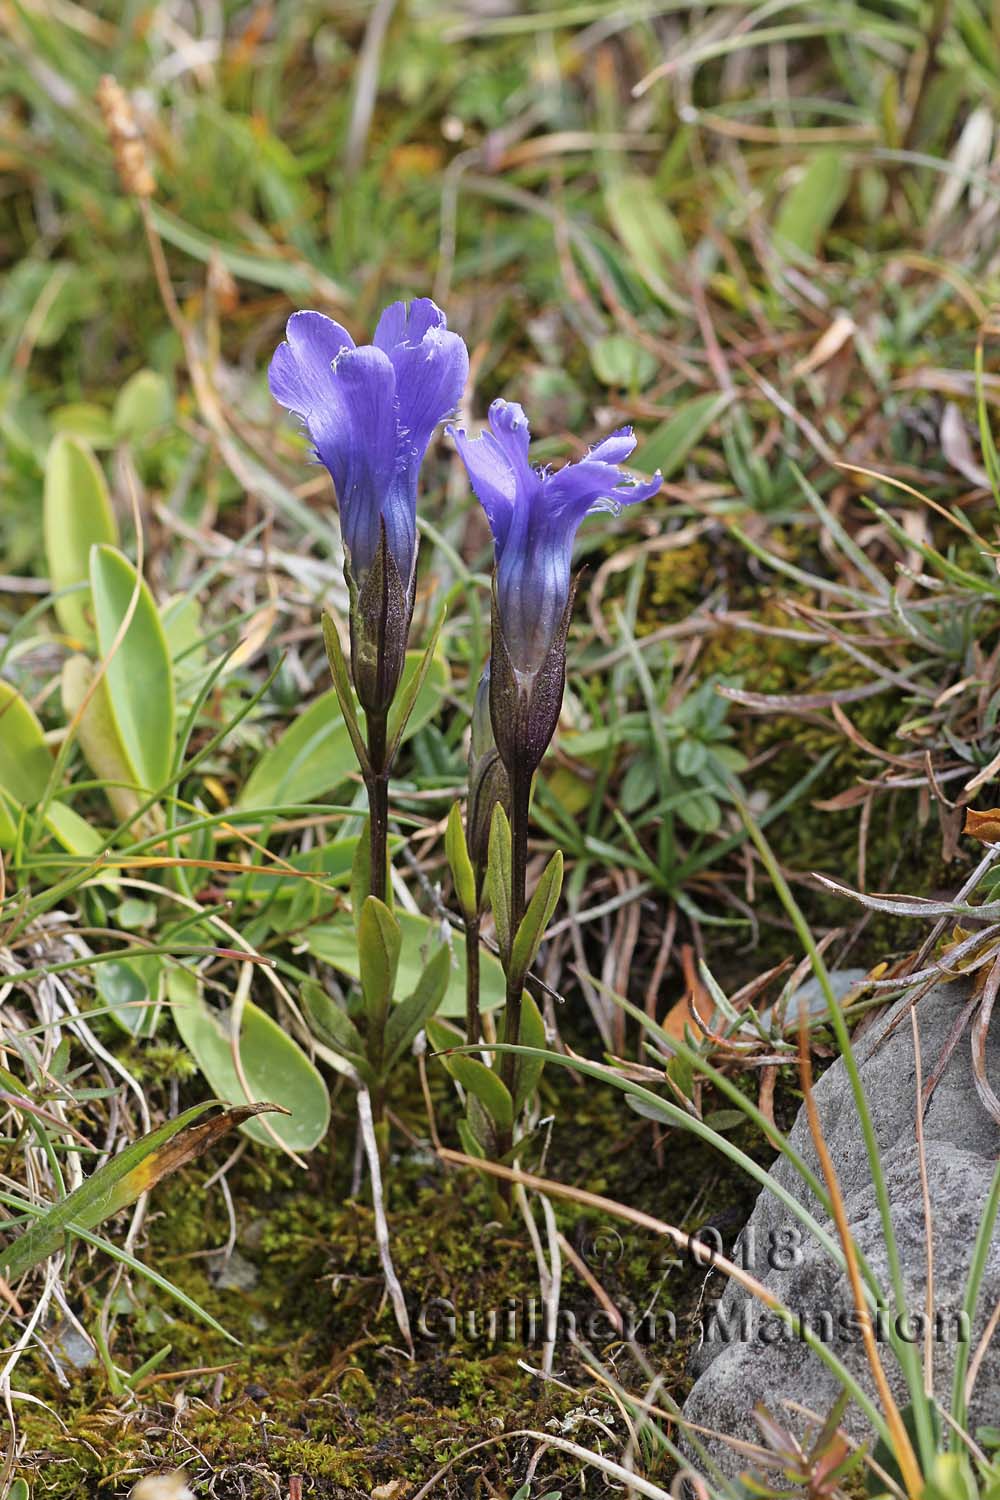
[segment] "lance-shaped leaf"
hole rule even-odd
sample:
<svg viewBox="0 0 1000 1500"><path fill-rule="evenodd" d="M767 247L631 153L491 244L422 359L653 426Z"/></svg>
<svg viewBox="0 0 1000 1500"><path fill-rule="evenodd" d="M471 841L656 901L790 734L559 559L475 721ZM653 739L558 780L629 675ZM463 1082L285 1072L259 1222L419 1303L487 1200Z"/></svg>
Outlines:
<svg viewBox="0 0 1000 1500"><path fill-rule="evenodd" d="M387 1075L412 1043L419 1032L440 1007L447 989L451 970L451 954L447 945L442 944L426 965L412 994L393 1009L386 1025L383 1071Z"/></svg>
<svg viewBox="0 0 1000 1500"><path fill-rule="evenodd" d="M474 1119L472 1107L474 1100L470 1100L469 1118L458 1118L456 1125L462 1147L466 1155L479 1159L484 1159L495 1156L496 1133L488 1116L479 1105Z"/></svg>
<svg viewBox="0 0 1000 1500"><path fill-rule="evenodd" d="M367 772L369 763L363 736L358 722L348 669L335 622L329 612L324 612L322 618L322 628L326 652L337 697L355 754L362 771Z"/></svg>
<svg viewBox="0 0 1000 1500"><path fill-rule="evenodd" d="M256 1115L277 1110L277 1106L265 1102L224 1110L212 1119L196 1125L192 1122L219 1101L211 1101L193 1106L184 1113L126 1147L60 1202L53 1205L23 1234L0 1252L0 1275L9 1283L62 1247L64 1236L78 1227L88 1231L132 1203L167 1175L201 1155L226 1133Z"/></svg>
<svg viewBox="0 0 1000 1500"><path fill-rule="evenodd" d="M314 957L355 981L360 979L355 925L350 913L338 912L328 921L312 925L303 934L304 945ZM407 995L416 988L425 963L425 955L433 950L439 940L438 933L439 923L422 914L400 911L395 914L403 937L396 988L399 995ZM452 950L452 959L446 993L439 1014L464 1018L466 1010L466 956L464 944L456 944ZM494 1010L503 1005L506 991L504 975L499 960L487 947L480 952L481 1008L485 1011Z"/></svg>
<svg viewBox="0 0 1000 1500"><path fill-rule="evenodd" d="M490 829L487 876L487 888L494 919L499 950L506 957L510 956L511 934L512 870L511 857L511 832L509 822L502 806L498 803L494 808Z"/></svg>
<svg viewBox="0 0 1000 1500"><path fill-rule="evenodd" d="M553 913L561 892L563 872L563 855L558 849L550 859L535 890L513 942L510 961L510 972L523 978L532 964Z"/></svg>
<svg viewBox="0 0 1000 1500"><path fill-rule="evenodd" d="M354 773L355 756L336 693L329 689L297 716L258 760L239 795L237 806L242 810L297 805L313 801L344 781Z"/></svg>
<svg viewBox="0 0 1000 1500"><path fill-rule="evenodd" d="M544 1059L537 1054L547 1050L548 1045L543 1018L531 994L526 989L522 995L522 1004L519 1037L519 1045L536 1049L536 1055L521 1058L517 1069L514 1094L514 1112L517 1116L535 1093L544 1065Z"/></svg>
<svg viewBox="0 0 1000 1500"><path fill-rule="evenodd" d="M362 992L367 1013L375 1027L382 1026L394 993L401 943L401 935L399 926L389 908L375 896L368 896L363 904L358 929L358 949Z"/></svg>
<svg viewBox="0 0 1000 1500"><path fill-rule="evenodd" d="M363 733L363 721L347 680L342 654L339 658L344 674L335 675L335 687L322 695L303 711L261 756L240 795L237 806L244 810L315 801L348 780L360 763L363 772L367 764ZM435 656L402 737L408 738L435 715L449 680L447 665ZM338 660L339 638L331 620L324 625L331 671ZM408 653L402 679L403 691L419 668L419 652ZM350 710L345 717L344 703Z"/></svg>
<svg viewBox="0 0 1000 1500"><path fill-rule="evenodd" d="M445 838L445 850L460 908L467 921L473 920L477 914L476 887L475 875L469 854L464 827L458 802L452 805L447 824Z"/></svg>
<svg viewBox="0 0 1000 1500"><path fill-rule="evenodd" d="M423 688L435 656L436 648L447 610L442 609L416 670L409 674L404 674L396 699L389 713L388 728L389 748L386 759L387 765L392 765L420 693ZM407 653L408 659L413 653Z"/></svg>
<svg viewBox="0 0 1000 1500"><path fill-rule="evenodd" d="M509 1091L497 1073L475 1058L457 1056L448 1060L449 1070L458 1083L482 1105L499 1131L511 1130L513 1123L513 1103Z"/></svg>
<svg viewBox="0 0 1000 1500"><path fill-rule="evenodd" d="M318 1038L352 1065L367 1085L371 1087L374 1081L366 1056L365 1042L347 1013L313 980L302 984L300 993L304 1009L311 1028Z"/></svg>
<svg viewBox="0 0 1000 1500"><path fill-rule="evenodd" d="M498 1150L500 1133L510 1129L506 1121L513 1120L513 1104L509 1093L497 1072L479 1062L464 1045L464 1034L450 1023L439 1019L430 1019L426 1028L429 1043L448 1073L466 1091L465 1115L456 1122L463 1146L470 1155L495 1158ZM463 1068L466 1061L476 1062L477 1066L471 1069Z"/></svg>
<svg viewBox="0 0 1000 1500"><path fill-rule="evenodd" d="M352 863L349 887L355 934L357 936L364 904L371 890L371 872L370 817L365 817L362 833L356 847ZM391 880L387 877L385 885L387 900L391 911Z"/></svg>
<svg viewBox="0 0 1000 1500"><path fill-rule="evenodd" d="M43 504L43 528L47 570L55 593L89 581L90 551L94 544L117 544L118 532L103 471L88 446L73 437L61 434L54 439L46 459ZM92 644L94 633L88 590L84 589L55 598L52 606L63 630L81 644Z"/></svg>

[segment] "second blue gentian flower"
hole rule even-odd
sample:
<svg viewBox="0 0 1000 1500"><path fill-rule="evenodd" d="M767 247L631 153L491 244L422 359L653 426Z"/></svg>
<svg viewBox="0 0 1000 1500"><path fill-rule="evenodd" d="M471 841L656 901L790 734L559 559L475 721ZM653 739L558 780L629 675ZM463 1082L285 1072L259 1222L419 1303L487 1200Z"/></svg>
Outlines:
<svg viewBox="0 0 1000 1500"><path fill-rule="evenodd" d="M554 472L533 468L528 457L530 434L526 416L519 404L496 400L489 409L489 431L471 440L462 429L450 429L493 533L496 560L493 647L490 680L491 715L498 749L510 775L534 772L554 732L562 703L565 668L565 648L572 594L572 553L577 530L586 515L596 510L613 510L651 498L661 488L660 474L643 483L632 479L620 467L636 446L631 429L618 430L592 448L584 459Z"/></svg>

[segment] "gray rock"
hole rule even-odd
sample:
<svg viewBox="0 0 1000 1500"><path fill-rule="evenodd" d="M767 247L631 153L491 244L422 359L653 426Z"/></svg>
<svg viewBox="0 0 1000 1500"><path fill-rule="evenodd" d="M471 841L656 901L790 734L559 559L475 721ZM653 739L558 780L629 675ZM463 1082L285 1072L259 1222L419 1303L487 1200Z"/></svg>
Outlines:
<svg viewBox="0 0 1000 1500"><path fill-rule="evenodd" d="M257 1266L235 1248L219 1264L209 1270L209 1277L213 1285L218 1289L239 1291L244 1292L253 1290L259 1282L259 1272Z"/></svg>
<svg viewBox="0 0 1000 1500"><path fill-rule="evenodd" d="M66 1318L60 1317L46 1333L46 1340L53 1355L62 1367L82 1372L97 1359L95 1347L89 1338L75 1323Z"/></svg>
<svg viewBox="0 0 1000 1500"><path fill-rule="evenodd" d="M972 1330L963 1331L958 1320L974 1241L1000 1151L1000 1129L983 1108L974 1087L968 1034L964 1035L940 1080L924 1120L934 1256L933 1366L935 1391L947 1407L957 1342L965 1333L974 1351L1000 1292L1000 1234L994 1234ZM761 1441L752 1410L759 1404L800 1436L808 1424L782 1404L791 1400L825 1418L840 1392L835 1378L814 1352L781 1326L759 1303L730 1281L719 1301L703 1310L703 1340L691 1363L698 1378L683 1409L691 1421L733 1438ZM905 1309L891 1309L901 1331L923 1347L922 1324L926 1308L926 1233L915 1136L916 1074L912 1027L902 1000L881 1014L856 1044L855 1052L880 1151L903 1272ZM763 1190L738 1243L736 1259L807 1321L873 1398L874 1387L852 1313L850 1288L820 1244L768 1190ZM838 1059L817 1083L815 1095L824 1136L837 1172L852 1233L880 1284L888 1289L889 1274L881 1220L846 1068ZM928 1077L969 994L966 983L938 985L917 1004L923 1076ZM994 1341L981 1366L970 1414L970 1427L996 1419L1000 1404L1000 1342ZM782 1157L770 1175L804 1204L835 1241L835 1227L793 1167ZM791 1142L822 1181L804 1109L791 1131ZM731 1476L746 1468L746 1461L720 1439L704 1440L713 1458ZM905 1402L905 1383L885 1336L878 1347L895 1396ZM1000 1080L1000 1037L995 1026L987 1044L987 1071L995 1086ZM871 1436L862 1411L852 1404L843 1418L846 1429L858 1440Z"/></svg>
<svg viewBox="0 0 1000 1500"><path fill-rule="evenodd" d="M760 1013L760 1021L769 1027L776 1014L780 1018L782 1030L797 1031L803 1012L811 1019L822 1019L828 1016L826 996L817 978L811 977L801 984L794 993L784 1001L779 1000L778 1005L765 1007ZM855 988L859 988L866 975L866 971L860 967L835 971L831 976L831 986L838 1001L843 1002Z"/></svg>

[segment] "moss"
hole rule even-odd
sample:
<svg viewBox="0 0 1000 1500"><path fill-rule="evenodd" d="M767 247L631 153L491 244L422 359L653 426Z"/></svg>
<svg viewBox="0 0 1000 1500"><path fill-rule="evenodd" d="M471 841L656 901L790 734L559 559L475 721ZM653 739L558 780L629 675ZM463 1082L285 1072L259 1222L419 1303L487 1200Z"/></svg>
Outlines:
<svg viewBox="0 0 1000 1500"><path fill-rule="evenodd" d="M489 1222L486 1188L468 1173L447 1171L425 1151L404 1150L393 1163L391 1224L394 1261L410 1304L417 1357L407 1358L386 1300L367 1203L347 1198L349 1121L341 1117L327 1146L312 1155L306 1176L277 1154L250 1150L229 1172L241 1257L254 1268L256 1283L242 1290L220 1286L209 1250L225 1244L230 1226L220 1191L203 1189L219 1163L203 1161L156 1189L141 1255L242 1341L230 1345L149 1283L135 1277L130 1295L115 1297L111 1356L122 1370L133 1370L169 1341L172 1353L136 1389L112 1402L103 1373L93 1366L61 1391L47 1362L21 1363L18 1384L47 1404L20 1413L30 1471L43 1474L50 1499L119 1493L150 1468L187 1465L192 1475L227 1472L220 1495L271 1497L292 1473L308 1476L316 1496L369 1496L373 1487L398 1477L419 1482L480 1438L562 1421L582 1396L540 1381L521 1366L540 1364L542 1328L536 1265L523 1224ZM616 1091L577 1084L566 1071L550 1068L547 1085L557 1113L546 1170L555 1179L581 1183L680 1222L701 1190L716 1216L732 1211L735 1227L753 1199L752 1185L725 1172L712 1152L678 1132L666 1138L662 1169L648 1148L650 1126L633 1117ZM697 1301L703 1274L677 1259L657 1238L565 1202L556 1211L563 1234L625 1316L637 1320L652 1297L661 1316L652 1352L679 1392L691 1333L686 1317ZM558 1362L562 1377L585 1393L593 1379L564 1336L571 1315L628 1379L629 1361L606 1322L593 1322L594 1294L565 1262ZM455 1468L456 1484L483 1465L504 1483L522 1473L531 1451L511 1441ZM92 1327L111 1284L109 1268L98 1263L78 1313ZM432 1073L440 1129L448 1134L454 1112L450 1085ZM744 1143L768 1159L768 1147L746 1135ZM551 1458L546 1474L562 1473L559 1459Z"/></svg>

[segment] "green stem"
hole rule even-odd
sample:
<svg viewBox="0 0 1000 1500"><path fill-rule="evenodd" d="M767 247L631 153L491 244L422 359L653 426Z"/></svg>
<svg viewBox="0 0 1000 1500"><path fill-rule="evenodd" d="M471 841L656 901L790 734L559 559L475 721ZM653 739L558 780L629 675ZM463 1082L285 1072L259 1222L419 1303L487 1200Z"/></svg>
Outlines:
<svg viewBox="0 0 1000 1500"><path fill-rule="evenodd" d="M365 778L369 804L370 894L386 904L388 895L388 809L389 769L386 759L387 733L387 713L368 715L368 754L370 771ZM370 1023L378 1032L368 1043L369 1059L379 1082L371 1091L372 1114L380 1156L387 1160L388 1133L385 1120L385 1081L381 1078L382 1062L384 1055L384 1029L388 1012L378 1020Z"/></svg>
<svg viewBox="0 0 1000 1500"><path fill-rule="evenodd" d="M370 772L366 780L369 804L370 856L370 894L386 903L388 874L387 861L389 768L386 762L387 714L369 715L368 728L368 749Z"/></svg>
<svg viewBox="0 0 1000 1500"><path fill-rule="evenodd" d="M466 1037L469 1046L476 1046L480 1040L480 919L478 915L465 919L466 968Z"/></svg>
<svg viewBox="0 0 1000 1500"><path fill-rule="evenodd" d="M518 772L511 777L511 943L517 933L525 914L528 829L531 788L531 775ZM524 974L511 972L508 953L504 1040L515 1046L519 1040ZM501 1077L513 1096L518 1060L515 1054L504 1054L501 1065Z"/></svg>

